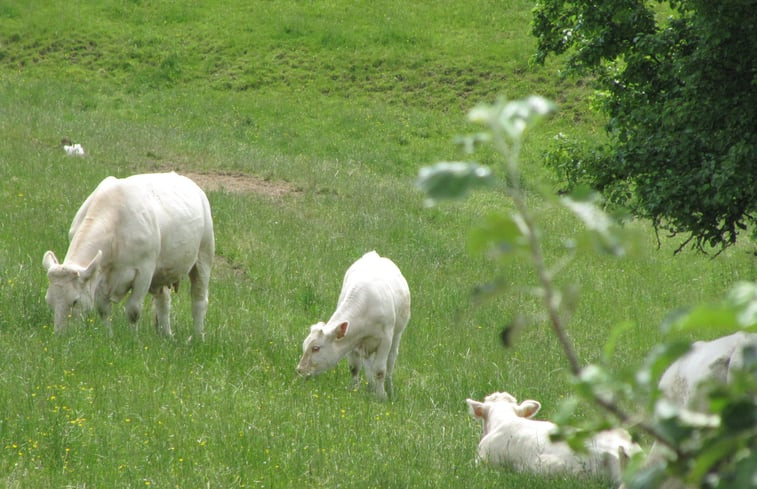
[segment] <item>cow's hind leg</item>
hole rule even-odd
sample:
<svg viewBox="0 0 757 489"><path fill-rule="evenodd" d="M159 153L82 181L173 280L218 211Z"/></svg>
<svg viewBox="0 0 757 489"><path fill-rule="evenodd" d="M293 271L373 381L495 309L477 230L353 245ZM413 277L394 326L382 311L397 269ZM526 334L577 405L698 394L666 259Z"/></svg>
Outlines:
<svg viewBox="0 0 757 489"><path fill-rule="evenodd" d="M200 258L190 272L192 308L192 312L194 327L194 337L200 340L204 340L204 321L208 306L208 294L210 275L212 256L204 260Z"/></svg>
<svg viewBox="0 0 757 489"><path fill-rule="evenodd" d="M155 322L156 330L169 337L173 334L171 329L170 322L171 294L170 288L167 286L162 286L153 295L154 299L155 315Z"/></svg>
<svg viewBox="0 0 757 489"><path fill-rule="evenodd" d="M395 364L398 354L398 350L402 332L396 334L393 340L388 356L386 366L386 389L390 397L393 397L394 393L393 384L393 372Z"/></svg>
<svg viewBox="0 0 757 489"><path fill-rule="evenodd" d="M389 396L393 397L394 393L393 384L393 373L398 353L401 338L404 331L410 318L410 302L408 296L399 309L399 313L395 321L394 332L390 349L387 359L386 368L386 386Z"/></svg>
<svg viewBox="0 0 757 489"><path fill-rule="evenodd" d="M370 370L373 379L375 392L377 396L380 400L386 400L385 380L387 377L387 365L390 349L391 348L388 342L382 342L377 350L370 360L368 361L373 363L370 369L366 366L366 375Z"/></svg>

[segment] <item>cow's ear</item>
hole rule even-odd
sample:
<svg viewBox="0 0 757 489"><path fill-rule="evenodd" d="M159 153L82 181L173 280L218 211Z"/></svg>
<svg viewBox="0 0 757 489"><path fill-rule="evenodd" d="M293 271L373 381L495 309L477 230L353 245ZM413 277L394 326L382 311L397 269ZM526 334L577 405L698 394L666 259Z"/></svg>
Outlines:
<svg viewBox="0 0 757 489"><path fill-rule="evenodd" d="M524 400L521 404L517 406L516 411L520 417L529 418L533 417L540 409L541 405L538 401L532 400Z"/></svg>
<svg viewBox="0 0 757 489"><path fill-rule="evenodd" d="M475 400L471 399L467 399L466 401L468 405L470 414L474 417L481 419L485 419L487 414L487 410L485 404Z"/></svg>
<svg viewBox="0 0 757 489"><path fill-rule="evenodd" d="M102 251L100 249L85 270L80 275L82 279L86 281L91 278L94 273L99 267L102 257Z"/></svg>
<svg viewBox="0 0 757 489"><path fill-rule="evenodd" d="M59 264L58 260L53 251L47 251L43 257L43 266L46 272L53 266Z"/></svg>
<svg viewBox="0 0 757 489"><path fill-rule="evenodd" d="M348 327L348 322L345 321L338 325L335 331L336 333L336 339L342 339L345 335L347 331Z"/></svg>

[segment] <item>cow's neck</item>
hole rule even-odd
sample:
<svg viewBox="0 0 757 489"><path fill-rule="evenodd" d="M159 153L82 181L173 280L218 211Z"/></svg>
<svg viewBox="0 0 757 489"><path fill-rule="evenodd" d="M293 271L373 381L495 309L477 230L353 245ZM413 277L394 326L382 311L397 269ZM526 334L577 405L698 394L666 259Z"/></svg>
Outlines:
<svg viewBox="0 0 757 489"><path fill-rule="evenodd" d="M357 347L359 342L364 339L363 332L359 326L360 320L356 320L355 318L365 317L368 309L368 304L366 299L367 295L361 292L360 287L351 287L344 296L340 300L335 311L329 319L327 323L327 328L337 328L341 324L345 322L349 323L345 336L334 343L339 349L340 358L352 351Z"/></svg>
<svg viewBox="0 0 757 489"><path fill-rule="evenodd" d="M343 338L334 341L334 347L336 350L340 359L342 358L355 349L360 339L359 335L351 334L349 328ZM332 317L328 324L331 327L336 328L340 324L344 322L344 320L336 320Z"/></svg>
<svg viewBox="0 0 757 489"><path fill-rule="evenodd" d="M104 258L110 255L111 242L113 238L113 231L114 225L110 216L101 216L97 218L86 217L75 232L71 240L68 251L64 260L64 264L69 265L77 265L83 267L87 267L99 251L103 252Z"/></svg>

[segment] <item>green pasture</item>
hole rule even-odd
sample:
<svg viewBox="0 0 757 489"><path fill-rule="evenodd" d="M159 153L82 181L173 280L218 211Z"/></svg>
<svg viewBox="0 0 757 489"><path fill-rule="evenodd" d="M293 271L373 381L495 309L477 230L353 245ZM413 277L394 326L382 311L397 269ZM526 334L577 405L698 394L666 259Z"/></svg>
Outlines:
<svg viewBox="0 0 757 489"><path fill-rule="evenodd" d="M480 428L467 412L465 400L500 390L541 401L546 419L570 393L567 365L549 328L535 320L508 350L498 340L500 330L518 313L538 313L540 303L524 291L535 282L527 262L500 269L466 250L469 231L489 211L511 205L496 189L478 192L465 201L427 208L413 182L421 165L466 158L453 139L474 129L465 120L466 111L477 103L538 93L558 102L559 112L528 135L522 161L527 185L560 186L539 161L558 131L576 138L601 138L603 121L590 110L588 80L560 79L557 62L538 69L528 65L534 43L529 36L530 1L266 1L76 0L68 2L6 0L0 6L0 486L11 488L440 488L602 488L608 483L519 474L474 463ZM122 307L114 307L114 337L94 315L71 325L65 335L55 337L44 297L47 284L41 257L49 248L64 257L69 225L80 204L104 176L168 170L196 174L206 178L218 242L204 343L187 344L191 323L187 282L173 298L174 341L155 335L148 306L136 332L127 325ZM735 280L755 278L754 260L744 245L728 249L715 259L688 251L672 256L680 241L655 234L647 222L632 222L633 252L621 260L582 252L558 277L559 284L580 286L580 300L569 331L583 362L597 361L614 324L629 323L612 362L617 369L631 369L659 337L658 326L667 313L688 305L720 298ZM332 314L346 267L372 248L396 261L410 284L413 306L395 369L395 398L381 404L365 388L351 392L347 364L306 382L294 372L309 325ZM561 240L572 237L578 222L534 200L550 262L559 258ZM479 304L472 299L473 288L497 276L510 285L507 293ZM84 145L86 157L68 157L60 145L63 137ZM485 150L475 157L497 169L497 155Z"/></svg>

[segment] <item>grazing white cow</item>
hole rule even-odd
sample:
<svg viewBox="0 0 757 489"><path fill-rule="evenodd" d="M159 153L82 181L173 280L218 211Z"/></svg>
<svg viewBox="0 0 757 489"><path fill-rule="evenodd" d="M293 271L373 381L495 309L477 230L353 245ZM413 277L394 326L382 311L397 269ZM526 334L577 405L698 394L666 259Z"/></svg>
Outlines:
<svg viewBox="0 0 757 489"><path fill-rule="evenodd" d="M548 475L568 474L596 476L620 482L625 460L642 449L631 440L629 433L621 429L606 430L598 433L586 442L586 453L575 453L564 441L552 442L549 435L558 428L553 422L530 419L542 408L538 401L528 400L518 403L515 397L506 392L496 392L485 397L483 402L467 399L469 411L473 417L483 422L483 434L478 446L478 459L494 465L507 465L518 471L530 472Z"/></svg>
<svg viewBox="0 0 757 489"><path fill-rule="evenodd" d="M345 356L349 356L349 363L354 388L358 385L361 366L365 367L365 374L380 399L385 399L387 390L393 396L392 374L398 351L401 336L410 318L410 294L408 284L399 269L390 259L379 256L374 250L367 253L350 266L345 275L336 310L326 323L320 322L312 326L309 334L303 342L303 354L296 369L300 375L311 376L332 368Z"/></svg>
<svg viewBox="0 0 757 489"><path fill-rule="evenodd" d="M108 318L111 304L120 301L130 292L126 307L129 322L136 323L148 292L154 296L157 327L170 337L170 288L178 289L179 280L188 273L191 281L192 311L195 337L203 337L203 325L208 303L208 289L214 250L214 234L210 206L205 194L191 179L172 173L136 175L122 179L111 177L104 179L80 207L72 223L69 234L70 246L62 264L51 250L44 253L43 264L49 279L46 301L53 310L55 332L62 333L69 317L96 308L101 317Z"/></svg>

